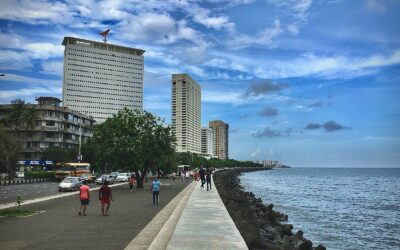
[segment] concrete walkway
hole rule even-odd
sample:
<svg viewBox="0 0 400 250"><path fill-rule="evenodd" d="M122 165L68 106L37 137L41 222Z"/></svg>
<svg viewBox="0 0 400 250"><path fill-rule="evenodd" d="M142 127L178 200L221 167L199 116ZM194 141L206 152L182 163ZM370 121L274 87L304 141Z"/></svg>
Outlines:
<svg viewBox="0 0 400 250"><path fill-rule="evenodd" d="M245 242L235 225L224 205L212 181L213 188L209 191L201 188L200 182L196 182L194 187L180 217L166 249L174 250L179 249L248 249Z"/></svg>

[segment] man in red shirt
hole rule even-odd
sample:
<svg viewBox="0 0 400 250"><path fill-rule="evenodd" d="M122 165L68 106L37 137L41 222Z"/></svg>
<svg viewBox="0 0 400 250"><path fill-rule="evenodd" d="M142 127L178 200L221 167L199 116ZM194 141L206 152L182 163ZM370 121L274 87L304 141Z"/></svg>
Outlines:
<svg viewBox="0 0 400 250"><path fill-rule="evenodd" d="M89 201L90 197L89 192L89 188L86 184L86 181L83 181L83 185L80 188L80 198L81 204L80 208L79 215L82 215L82 211L84 216L88 215L86 213L86 208L88 204L89 206Z"/></svg>
<svg viewBox="0 0 400 250"><path fill-rule="evenodd" d="M110 205L110 200L114 201L113 200L111 190L110 186L109 188L108 186L108 182L106 181L104 181L103 186L100 188L99 193L99 199L101 202L101 209L103 217L104 215L108 216L108 213ZM106 211L104 211L104 207L106 203L107 204Z"/></svg>

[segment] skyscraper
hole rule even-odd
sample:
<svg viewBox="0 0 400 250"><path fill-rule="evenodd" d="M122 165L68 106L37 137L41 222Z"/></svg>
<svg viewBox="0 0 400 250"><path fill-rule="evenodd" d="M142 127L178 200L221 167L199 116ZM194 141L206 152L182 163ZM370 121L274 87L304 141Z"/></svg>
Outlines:
<svg viewBox="0 0 400 250"><path fill-rule="evenodd" d="M187 74L172 74L172 132L175 136L177 140L176 143L176 152L190 152L200 154L201 152L201 87Z"/></svg>
<svg viewBox="0 0 400 250"><path fill-rule="evenodd" d="M65 47L64 56L63 95L63 102L65 106L77 111L90 115L99 123L104 121L125 107L131 110L137 109L142 111L143 107L143 58L144 50L71 37L65 37L62 43Z"/></svg>
<svg viewBox="0 0 400 250"><path fill-rule="evenodd" d="M202 155L208 158L213 158L214 156L214 145L213 130L210 128L205 127L201 128L201 151Z"/></svg>
<svg viewBox="0 0 400 250"><path fill-rule="evenodd" d="M230 157L228 156L229 148L228 135L229 125L220 120L216 120L214 121L210 121L209 123L209 127L212 128L213 132L214 140L214 154L217 158L222 159L227 159Z"/></svg>

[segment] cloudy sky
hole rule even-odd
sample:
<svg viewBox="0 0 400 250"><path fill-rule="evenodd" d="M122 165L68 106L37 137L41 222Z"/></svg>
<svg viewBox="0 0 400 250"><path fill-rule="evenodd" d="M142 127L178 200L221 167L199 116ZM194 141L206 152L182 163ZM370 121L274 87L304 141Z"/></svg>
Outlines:
<svg viewBox="0 0 400 250"><path fill-rule="evenodd" d="M106 1L80 0L48 1L9 0L0 2L0 73L6 74L0 78L0 104L8 103L18 97L33 103L36 96L53 96L61 98L63 53L62 39L65 35L100 41L99 32L111 27L108 42L145 49L144 108L170 121L171 73L188 73L202 86L202 123L205 127L210 120L219 119L230 124L230 158L241 160L275 159L296 167L400 167L400 2L396 0L281 0L212 0L194 1L190 0L154 1L110 0Z"/></svg>

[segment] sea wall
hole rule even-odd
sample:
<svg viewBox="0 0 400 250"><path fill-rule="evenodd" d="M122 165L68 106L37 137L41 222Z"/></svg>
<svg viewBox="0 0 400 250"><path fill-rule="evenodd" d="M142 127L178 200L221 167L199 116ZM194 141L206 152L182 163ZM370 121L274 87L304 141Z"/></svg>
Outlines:
<svg viewBox="0 0 400 250"><path fill-rule="evenodd" d="M249 249L291 250L322 250L327 249L321 245L314 247L312 241L303 237L303 232L300 230L294 234L292 231L294 225L282 223L288 220L288 216L282 213L273 210L273 204L263 204L261 198L256 198L252 192L246 192L240 184L239 175L244 172L248 172L266 170L272 170L268 168L234 168L215 172L213 178L220 196L237 227L244 239Z"/></svg>

